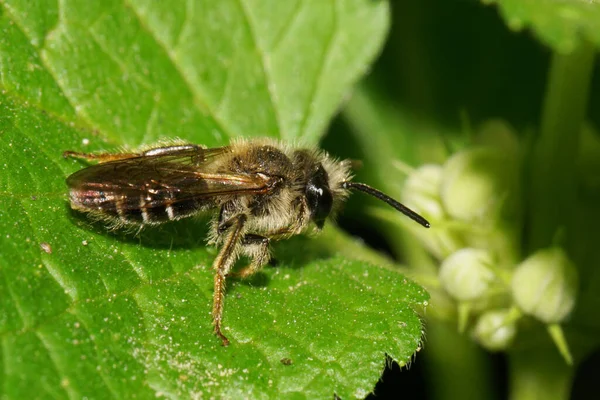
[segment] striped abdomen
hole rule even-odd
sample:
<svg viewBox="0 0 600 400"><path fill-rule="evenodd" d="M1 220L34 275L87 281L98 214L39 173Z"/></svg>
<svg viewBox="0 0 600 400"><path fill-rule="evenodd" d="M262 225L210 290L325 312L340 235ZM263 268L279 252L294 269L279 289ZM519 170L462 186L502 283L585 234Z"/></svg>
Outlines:
<svg viewBox="0 0 600 400"><path fill-rule="evenodd" d="M190 216L200 211L213 207L213 200L208 198L178 198L178 193L165 190L150 190L143 194L127 194L127 189L116 192L104 190L82 190L71 188L70 193L70 200L72 208L81 211L95 213L126 224L158 224Z"/></svg>

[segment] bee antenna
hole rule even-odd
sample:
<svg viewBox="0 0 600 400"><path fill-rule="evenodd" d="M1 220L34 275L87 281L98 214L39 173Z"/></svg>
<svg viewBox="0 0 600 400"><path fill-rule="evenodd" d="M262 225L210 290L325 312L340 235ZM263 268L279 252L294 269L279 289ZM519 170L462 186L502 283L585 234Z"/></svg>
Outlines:
<svg viewBox="0 0 600 400"><path fill-rule="evenodd" d="M430 223L424 218L414 211L380 191L365 184L356 182L345 181L341 183L342 188L361 191L383 201L402 213L413 220L426 228L430 228Z"/></svg>

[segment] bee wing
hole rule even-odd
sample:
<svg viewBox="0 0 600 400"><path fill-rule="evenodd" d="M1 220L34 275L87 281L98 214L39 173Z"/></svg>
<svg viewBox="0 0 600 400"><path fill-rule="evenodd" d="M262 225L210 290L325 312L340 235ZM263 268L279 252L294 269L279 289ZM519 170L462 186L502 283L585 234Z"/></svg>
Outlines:
<svg viewBox="0 0 600 400"><path fill-rule="evenodd" d="M229 151L228 147L209 149L181 149L170 152L162 152L154 154L150 151L139 156L97 164L76 172L67 178L67 186L79 193L102 193L102 198L106 193L135 200L122 205L126 208L139 208L139 197L149 198L144 207L157 207L167 202L172 203L193 198L204 198L240 194L266 193L271 190L274 178L261 173L241 173L215 172L211 167L218 158Z"/></svg>

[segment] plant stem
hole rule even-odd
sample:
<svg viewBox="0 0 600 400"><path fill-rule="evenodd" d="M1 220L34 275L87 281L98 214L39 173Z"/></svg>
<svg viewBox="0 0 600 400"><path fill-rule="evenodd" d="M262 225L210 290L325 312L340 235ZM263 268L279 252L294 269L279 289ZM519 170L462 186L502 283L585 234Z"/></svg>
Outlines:
<svg viewBox="0 0 600 400"><path fill-rule="evenodd" d="M458 333L455 325L431 319L428 322L428 332L425 347L426 351L422 352L427 361L424 366L427 370L426 379L430 380L427 385L430 389L429 397L439 400L462 399L487 399L492 400L501 396L494 394L492 369L488 358L483 350L471 340L469 336Z"/></svg>
<svg viewBox="0 0 600 400"><path fill-rule="evenodd" d="M537 349L525 351L521 350L517 350L511 353L509 357L510 389L509 399L516 400L561 400L569 398L574 370L571 366L568 366L558 353L548 348Z"/></svg>
<svg viewBox="0 0 600 400"><path fill-rule="evenodd" d="M579 151L580 134L586 111L594 57L594 49L589 43L582 43L578 48L569 54L554 53L549 73L547 91L543 107L540 131L534 145L530 177L529 208L529 234L527 248L531 251L550 245L557 232L562 228L567 228L571 219L575 199L576 171L576 161Z"/></svg>

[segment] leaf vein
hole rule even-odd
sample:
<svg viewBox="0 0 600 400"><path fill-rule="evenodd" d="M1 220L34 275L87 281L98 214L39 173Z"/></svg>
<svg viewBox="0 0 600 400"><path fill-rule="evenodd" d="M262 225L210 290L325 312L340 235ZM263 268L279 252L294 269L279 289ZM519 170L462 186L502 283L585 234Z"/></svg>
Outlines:
<svg viewBox="0 0 600 400"><path fill-rule="evenodd" d="M46 41L45 37L40 49L34 47L36 56L44 66L46 71L52 77L74 113L77 113L77 109L72 103L56 79L56 78L49 69L42 55ZM11 93L14 98L18 99L20 104L30 106L54 116L61 121L69 120L66 116L57 114L46 110L37 104L23 99L15 93ZM10 9L6 4L4 0L0 0L0 4L2 4L7 15L13 23L23 34L26 37L31 41L30 35L28 37L27 30L19 22L18 18L15 18ZM0 79L5 89L6 87L5 79L4 75L0 75ZM88 123L88 127L93 127L94 125ZM9 93L7 89L3 94ZM4 68L0 68L1 73ZM2 61L2 57L0 57L0 61Z"/></svg>
<svg viewBox="0 0 600 400"><path fill-rule="evenodd" d="M274 53L277 51L280 45L286 37L291 30L291 28L300 14L300 10L303 3L301 0L297 0L295 4L294 10L291 12L289 18L281 25L283 26L280 32L275 35L275 39L271 46L271 52Z"/></svg>
<svg viewBox="0 0 600 400"><path fill-rule="evenodd" d="M122 398L122 396L119 396L116 390L111 385L108 373L102 368L97 368L96 370L100 376L104 384L113 395L113 398L116 399ZM90 339L94 335L89 332L94 332L88 325L85 320L85 318L81 318L74 309L70 314L77 318L77 320L84 328L90 336ZM101 351L98 345L98 341L94 339L90 340L95 351L97 360L102 360L103 356Z"/></svg>
<svg viewBox="0 0 600 400"><path fill-rule="evenodd" d="M193 1L195 0L187 0L186 2L185 15L183 23L182 22L181 27L176 39L173 43L174 43L174 49L178 49L179 48L184 36L184 33L187 27L191 20Z"/></svg>
<svg viewBox="0 0 600 400"><path fill-rule="evenodd" d="M64 371L62 367L61 369L57 354L58 352L52 349L50 343L46 340L41 332L37 331L36 330L35 334L38 339L43 346L46 350L55 370L56 370L58 376L64 377L67 376L66 371ZM63 387L68 394L70 398L75 398L79 397L71 385L67 385Z"/></svg>
<svg viewBox="0 0 600 400"><path fill-rule="evenodd" d="M134 287L132 287L116 292L99 295L84 299L79 299L72 301L69 307L53 315L48 317L34 325L23 329L14 329L5 331L0 333L0 337L3 337L9 334L22 334L35 331L52 322L54 318L59 317L67 313L71 313L77 305L90 301L94 301L103 299L106 300L114 298L114 296L120 296L129 294L134 295L136 291L140 290L145 287L162 284L165 283L174 282L189 273L194 267L191 267L187 270L182 270L164 278L159 279L142 283Z"/></svg>
<svg viewBox="0 0 600 400"><path fill-rule="evenodd" d="M129 71L124 63L120 61L118 57L113 54L102 44L94 30L90 29L89 31L92 38L102 52L107 55L107 57L117 65L122 72L130 76L144 88L151 92L156 89L152 86L152 83L147 80L140 74L135 71Z"/></svg>
<svg viewBox="0 0 600 400"><path fill-rule="evenodd" d="M270 101L277 126L279 136L283 137L282 125L277 102L276 85L272 78L272 74L270 68L270 63L269 58L265 50L260 45L256 30L250 14L250 12L245 4L244 0L237 0L239 6L247 26L256 51L261 60L262 71L268 91Z"/></svg>
<svg viewBox="0 0 600 400"><path fill-rule="evenodd" d="M234 137L232 131L226 127L225 123L218 118L215 112L209 105L204 96L200 94L198 90L195 90L188 77L180 67L172 53L167 49L167 45L161 41L151 29L140 13L132 5L129 0L123 0L124 4L130 9L138 21L143 30L147 32L168 58L171 64L182 80L185 82L186 86L193 98L195 107L204 115L204 109L207 110L215 125L220 129L222 133L229 137Z"/></svg>
<svg viewBox="0 0 600 400"><path fill-rule="evenodd" d="M2 274L6 284L10 298L12 299L14 303L20 318L23 329L27 327L27 325L25 322L24 314L19 300L16 296L11 287L5 274ZM6 330L8 331L2 332L5 333L10 332L10 330Z"/></svg>
<svg viewBox="0 0 600 400"><path fill-rule="evenodd" d="M58 76L56 72L52 67L52 64L45 54L46 54L46 47L42 47L38 54L39 58L45 69L52 78L62 93L63 96L69 105L76 115L80 117L86 124L89 129L96 129L100 130L93 121L86 111L84 107L77 107L67 91L64 82ZM44 40L44 44L48 43Z"/></svg>
<svg viewBox="0 0 600 400"><path fill-rule="evenodd" d="M301 138L305 136L305 130L309 121L312 117L316 104L316 97L319 91L326 69L325 67L330 57L331 57L333 45L337 36L338 27L337 8L338 0L333 0L334 7L333 20L331 32L324 50L318 73L315 76L311 89L311 93L308 99L308 103L305 110L304 117L299 127L298 131Z"/></svg>
<svg viewBox="0 0 600 400"><path fill-rule="evenodd" d="M54 268L48 261L43 259L43 257L40 257L41 261L50 275L54 280L64 291L71 299L75 298L78 292L78 288L74 285L73 287L67 287L67 278L62 278L58 268ZM41 243L41 240L36 233L33 222L29 213L23 212L27 221L28 227L31 232L31 236L33 236L36 243ZM25 209L24 200L18 200L22 208Z"/></svg>
<svg viewBox="0 0 600 400"><path fill-rule="evenodd" d="M218 112L222 112L223 106L227 99L230 94L230 91L233 85L233 68L226 68L226 75L224 87L223 92L221 96L215 109L217 113ZM237 62L239 53L239 47L236 47L235 52L232 59L234 64Z"/></svg>
<svg viewBox="0 0 600 400"><path fill-rule="evenodd" d="M43 108L40 104L25 100L22 96L15 92L10 91L3 83L0 87L3 96L8 97L16 104L26 109L33 109L50 117L54 120L69 128L87 132L95 130L94 127L87 125L82 125L77 122L71 121L68 117ZM1 194L6 192L0 192ZM0 61L2 60L0 56Z"/></svg>
<svg viewBox="0 0 600 400"><path fill-rule="evenodd" d="M10 5L4 0L0 0L0 5L1 3L3 7L7 14L10 15L10 19L19 29L29 41L31 44L34 40L33 35L28 30L26 26L20 23L20 21L15 15L14 11L12 10Z"/></svg>
<svg viewBox="0 0 600 400"><path fill-rule="evenodd" d="M141 143L144 144L149 143L150 141L149 137L151 129L152 124L158 119L158 103L154 102L149 116L147 121L146 122L146 126L142 136Z"/></svg>

